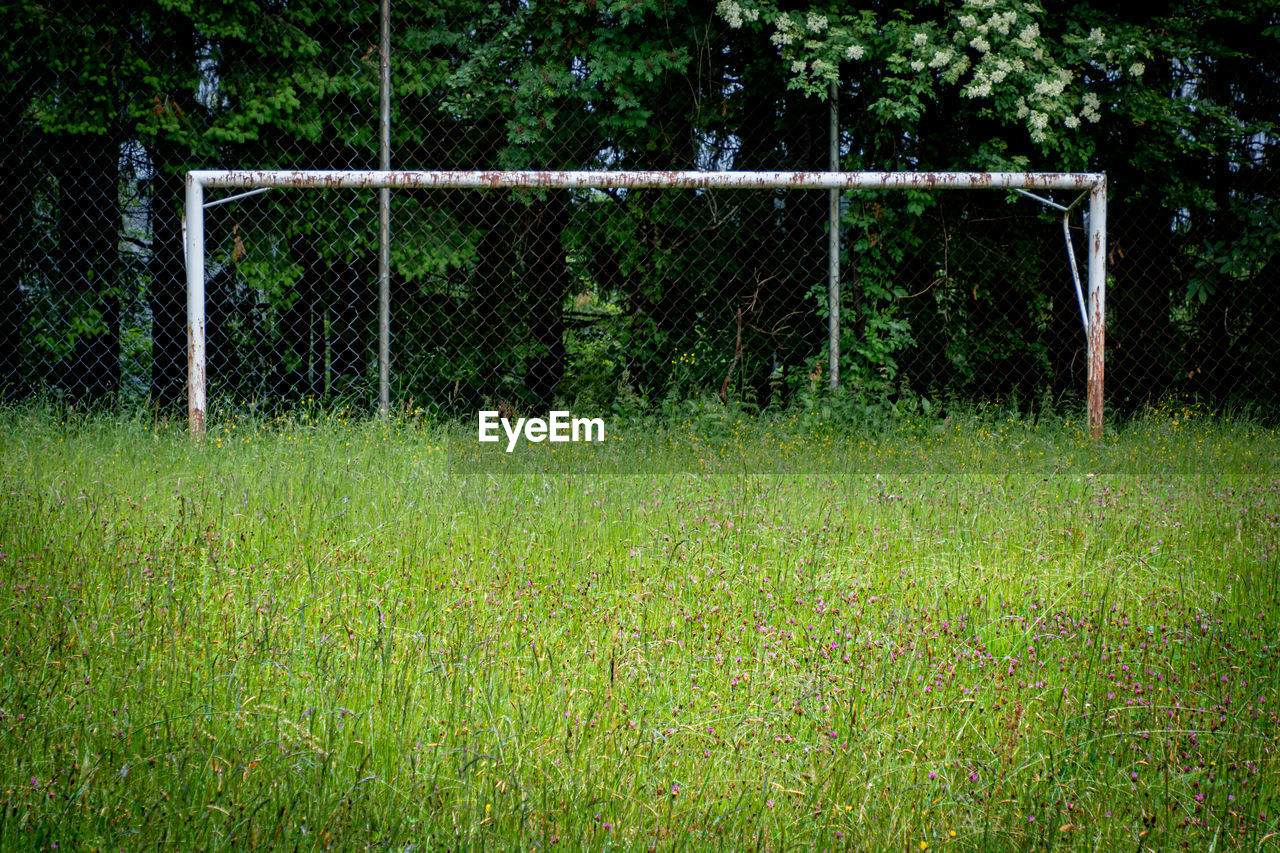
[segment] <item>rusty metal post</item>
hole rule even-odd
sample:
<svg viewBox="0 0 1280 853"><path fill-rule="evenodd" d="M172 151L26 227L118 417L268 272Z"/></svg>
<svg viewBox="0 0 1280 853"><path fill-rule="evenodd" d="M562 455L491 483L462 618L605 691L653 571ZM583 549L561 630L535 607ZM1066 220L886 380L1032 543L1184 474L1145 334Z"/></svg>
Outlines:
<svg viewBox="0 0 1280 853"><path fill-rule="evenodd" d="M828 253L829 257L828 280L828 335L829 339L828 388L833 391L837 389L839 384L840 356L840 200L841 190L833 188L829 192ZM829 85L829 171L840 172L838 104L837 99L838 92L837 85L833 80Z"/></svg>
<svg viewBox="0 0 1280 853"><path fill-rule="evenodd" d="M378 192L379 224L378 275L379 281L378 327L379 331L378 348L379 416L385 419L389 413L390 394L389 390L390 368L390 265L389 261L390 189L384 185ZM389 0L381 0L380 7L381 27L380 50L380 101L379 168L385 172L390 169L390 45Z"/></svg>
<svg viewBox="0 0 1280 853"><path fill-rule="evenodd" d="M1095 439L1103 436L1104 420L1103 404L1105 335L1107 190L1105 175L1101 175L1090 192L1088 234L1088 292L1089 300L1087 402L1090 433Z"/></svg>
<svg viewBox="0 0 1280 853"><path fill-rule="evenodd" d="M206 397L206 361L203 185L196 176L190 173L186 176L185 189L184 233L187 279L188 368L188 413L190 434L197 439L205 435L207 406Z"/></svg>

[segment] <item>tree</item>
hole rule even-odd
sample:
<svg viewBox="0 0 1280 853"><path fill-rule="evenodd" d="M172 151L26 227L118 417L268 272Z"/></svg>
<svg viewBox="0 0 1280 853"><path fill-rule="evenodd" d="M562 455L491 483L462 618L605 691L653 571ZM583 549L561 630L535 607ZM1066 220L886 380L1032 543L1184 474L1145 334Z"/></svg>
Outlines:
<svg viewBox="0 0 1280 853"><path fill-rule="evenodd" d="M122 124L114 85L120 73L117 46L103 10L91 10L88 18L74 17L81 9L16 7L12 37L25 43L42 57L43 64L26 63L8 56L4 87L6 184L3 204L5 212L4 280L6 354L2 381L12 391L24 386L18 356L24 347L56 363L53 383L77 401L110 399L119 388L119 315L123 281L118 242L121 219L120 195ZM63 294L69 316L34 318L39 303L50 297L46 289Z"/></svg>
<svg viewBox="0 0 1280 853"><path fill-rule="evenodd" d="M1227 364L1249 365L1267 312L1246 309L1275 299L1264 283L1274 276L1276 247L1274 170L1276 139L1276 42L1280 29L1277 4L1170 3L1159 17L1138 18L1104 5L1047 5L1009 0L921 3L909 9L878 3L854 12L830 3L797 9L755 0L722 0L717 11L732 26L765 31L778 46L792 87L823 99L830 81L840 86L849 168L1101 170L1110 173L1113 276L1110 383L1136 404L1178 385L1209 390L1184 378L1211 374L1214 384L1225 378ZM901 306L892 274L859 261L858 301L878 293L879 305L863 317L895 317ZM1072 301L1053 297L1050 365L1058 375L1068 368ZM927 333L928 318L917 312L902 345ZM844 227L870 233L858 203ZM881 360L893 356L891 342L870 351ZM928 246L929 238L917 229L916 247ZM899 215L894 230L909 232Z"/></svg>
<svg viewBox="0 0 1280 853"><path fill-rule="evenodd" d="M1259 396L1275 383L1272 310L1276 272L1276 4L1170 3L1158 19L1134 19L1109 7L980 0L858 6L723 0L452 3L395 3L393 166L407 168L825 168L827 84L838 81L846 169L1105 169L1112 179L1111 399L1122 386L1134 404L1170 388ZM233 4L169 0L136 6L127 18L76 4L17 4L0 89L8 172L32 177L1 189L0 380L8 397L28 392L32 364L57 363L56 382L72 398L111 397L121 383L124 315L147 317L152 400L167 409L179 406L185 377L185 272L180 238L184 172L193 167L369 168L377 164L377 23L374 9L314 0ZM471 407L487 396L546 406L558 395L580 392L589 373L603 402L626 381L650 399L721 391L764 402L779 372L802 378L824 348L825 195L631 192L396 193L393 223L393 366L402 394ZM869 396L1057 392L1079 387L1080 323L1054 221L1003 196L846 195L845 377ZM377 226L372 197L281 191L209 210L209 364L228 394L281 399L370 387Z"/></svg>

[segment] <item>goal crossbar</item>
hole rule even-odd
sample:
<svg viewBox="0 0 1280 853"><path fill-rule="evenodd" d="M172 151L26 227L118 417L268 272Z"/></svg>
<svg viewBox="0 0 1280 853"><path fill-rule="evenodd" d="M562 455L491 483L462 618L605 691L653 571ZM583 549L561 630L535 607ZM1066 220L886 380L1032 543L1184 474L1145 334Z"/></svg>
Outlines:
<svg viewBox="0 0 1280 853"><path fill-rule="evenodd" d="M1105 183L1105 173L996 172L829 172L807 171L562 171L481 170L465 171L397 170L197 170L188 173L188 187L193 183L206 187L250 189L268 187L443 189L578 188L659 188L682 189L702 188L851 190L856 189L1089 189Z"/></svg>
<svg viewBox="0 0 1280 853"><path fill-rule="evenodd" d="M1103 427L1103 379L1105 332L1106 258L1106 174L1102 173L1003 172L673 171L513 171L491 170L455 171L409 170L195 170L187 173L184 221L187 276L188 335L188 422L193 436L204 434L206 418L206 371L204 225L204 188L255 190L267 188L470 189L605 189L609 188L854 190L949 189L1074 190L1089 193L1087 288L1087 407L1091 434L1100 437Z"/></svg>

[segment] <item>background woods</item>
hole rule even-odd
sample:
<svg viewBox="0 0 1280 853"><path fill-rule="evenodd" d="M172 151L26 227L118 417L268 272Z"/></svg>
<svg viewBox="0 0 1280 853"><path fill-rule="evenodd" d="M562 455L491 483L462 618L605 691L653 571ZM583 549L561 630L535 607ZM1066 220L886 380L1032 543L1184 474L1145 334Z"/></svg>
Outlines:
<svg viewBox="0 0 1280 853"><path fill-rule="evenodd" d="M1137 19L1104 3L922 2L913 7L733 2L394 2L392 11L393 169L827 169L828 83L837 82L843 169L1107 171L1111 190L1107 391L1110 405L1131 409L1172 391L1229 404L1274 404L1278 384L1276 119L1280 114L1280 12L1275 3L1167 3L1158 17ZM10 4L0 86L5 184L0 191L0 384L6 400L52 394L77 403L121 400L177 410L184 391L186 341L181 178L189 168L377 168L377 6L327 2L237 3L178 1L137 5L127 17L87 3ZM819 192L495 192L392 194L392 399L460 411L495 398L544 407L559 398L584 408L647 406L719 394L763 407L815 386L825 355L826 195ZM1083 336L1056 215L1012 194L845 194L842 384L866 405L915 398L1069 400L1083 389ZM210 392L235 406L337 396L367 407L376 399L376 200L373 194L275 190L208 210Z"/></svg>

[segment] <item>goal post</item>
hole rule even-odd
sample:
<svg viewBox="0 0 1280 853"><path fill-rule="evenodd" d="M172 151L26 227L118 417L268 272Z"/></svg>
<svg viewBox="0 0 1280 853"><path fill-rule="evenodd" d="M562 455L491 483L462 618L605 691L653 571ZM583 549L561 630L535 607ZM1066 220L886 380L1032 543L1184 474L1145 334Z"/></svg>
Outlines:
<svg viewBox="0 0 1280 853"><path fill-rule="evenodd" d="M184 221L188 320L188 398L190 433L202 437L207 422L204 207L230 200L204 201L204 188L234 189L249 192L272 188L325 188L423 190L440 189L655 189L930 190L960 189L1071 190L1089 195L1087 247L1087 305L1082 306L1087 345L1087 410L1091 434L1096 437L1102 434L1106 279L1106 173L996 172L642 171L513 171L491 170L462 171L294 170L196 170L187 173ZM838 322L838 311L831 310L832 324ZM380 365L380 373L386 375L386 365Z"/></svg>

